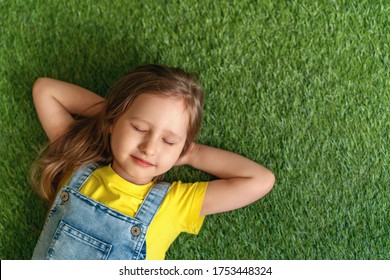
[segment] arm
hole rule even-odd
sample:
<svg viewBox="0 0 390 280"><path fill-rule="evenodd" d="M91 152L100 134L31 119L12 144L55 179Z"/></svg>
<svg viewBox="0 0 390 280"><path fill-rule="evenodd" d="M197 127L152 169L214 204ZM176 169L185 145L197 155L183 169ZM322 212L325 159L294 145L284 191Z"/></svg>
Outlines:
<svg viewBox="0 0 390 280"><path fill-rule="evenodd" d="M194 144L191 150L179 161L193 167L213 175L221 179L209 182L206 192L201 212L201 215L206 215L233 210L247 205L259 199L267 194L272 188L276 179L270 170L244 157L234 153L203 145L198 144Z"/></svg>
<svg viewBox="0 0 390 280"><path fill-rule="evenodd" d="M104 98L90 91L78 86L58 80L47 78L40 78L35 81L33 88L33 99L36 110L41 123L50 141L52 141L63 134L74 120L73 115L92 116L101 110L104 105Z"/></svg>

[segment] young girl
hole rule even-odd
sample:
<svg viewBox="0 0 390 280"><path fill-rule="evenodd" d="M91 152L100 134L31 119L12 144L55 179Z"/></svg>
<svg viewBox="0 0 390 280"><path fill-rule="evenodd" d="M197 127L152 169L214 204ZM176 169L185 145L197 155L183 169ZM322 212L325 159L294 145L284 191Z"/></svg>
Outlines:
<svg viewBox="0 0 390 280"><path fill-rule="evenodd" d="M247 205L266 195L274 185L274 176L268 169L252 161L234 153L196 143L195 138L200 126L203 100L203 90L191 75L179 69L158 65L146 65L137 68L125 76L113 86L106 100L98 95L75 85L48 78L39 78L33 86L33 99L41 123L50 141L42 157L33 167L32 177L38 192L51 206L46 222L33 255L34 259L164 259L166 251L181 232L198 233L206 215L233 210ZM208 182L184 183L177 181L169 184L160 182L161 176L174 166L187 165L213 175L221 179Z"/></svg>

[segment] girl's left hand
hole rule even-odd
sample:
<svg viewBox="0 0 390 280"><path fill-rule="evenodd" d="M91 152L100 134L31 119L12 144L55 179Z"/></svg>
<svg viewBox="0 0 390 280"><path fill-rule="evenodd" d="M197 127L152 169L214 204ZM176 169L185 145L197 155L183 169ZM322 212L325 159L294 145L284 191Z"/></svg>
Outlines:
<svg viewBox="0 0 390 280"><path fill-rule="evenodd" d="M240 155L224 150L200 144L194 143L186 154L175 163L179 165L185 164L219 178L215 180L209 181L206 191L200 215L208 215L233 210L247 205L259 199L268 193L272 188L275 182L275 178L272 172L263 166Z"/></svg>
<svg viewBox="0 0 390 280"><path fill-rule="evenodd" d="M194 143L193 142L187 152L183 156L179 157L174 166L177 166L188 165L190 161L191 155L195 149L196 144Z"/></svg>

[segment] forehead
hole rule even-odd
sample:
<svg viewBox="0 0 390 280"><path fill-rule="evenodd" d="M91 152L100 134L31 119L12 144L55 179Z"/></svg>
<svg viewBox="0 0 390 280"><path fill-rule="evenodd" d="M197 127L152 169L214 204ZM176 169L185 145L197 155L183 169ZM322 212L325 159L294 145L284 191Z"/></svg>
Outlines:
<svg viewBox="0 0 390 280"><path fill-rule="evenodd" d="M142 120L149 123L157 129L170 129L175 133L185 137L188 129L189 119L189 113L185 106L184 101L179 97L169 97L159 94L142 94L137 97L128 109L126 113L127 117Z"/></svg>

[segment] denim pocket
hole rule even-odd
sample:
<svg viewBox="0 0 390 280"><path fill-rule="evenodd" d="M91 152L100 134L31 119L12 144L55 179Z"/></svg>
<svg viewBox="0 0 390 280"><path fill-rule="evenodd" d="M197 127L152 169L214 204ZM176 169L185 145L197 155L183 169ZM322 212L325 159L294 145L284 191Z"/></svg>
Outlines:
<svg viewBox="0 0 390 280"><path fill-rule="evenodd" d="M48 252L48 259L67 260L102 260L107 259L111 250L112 246L85 233L77 229L62 221L61 220L54 235Z"/></svg>

